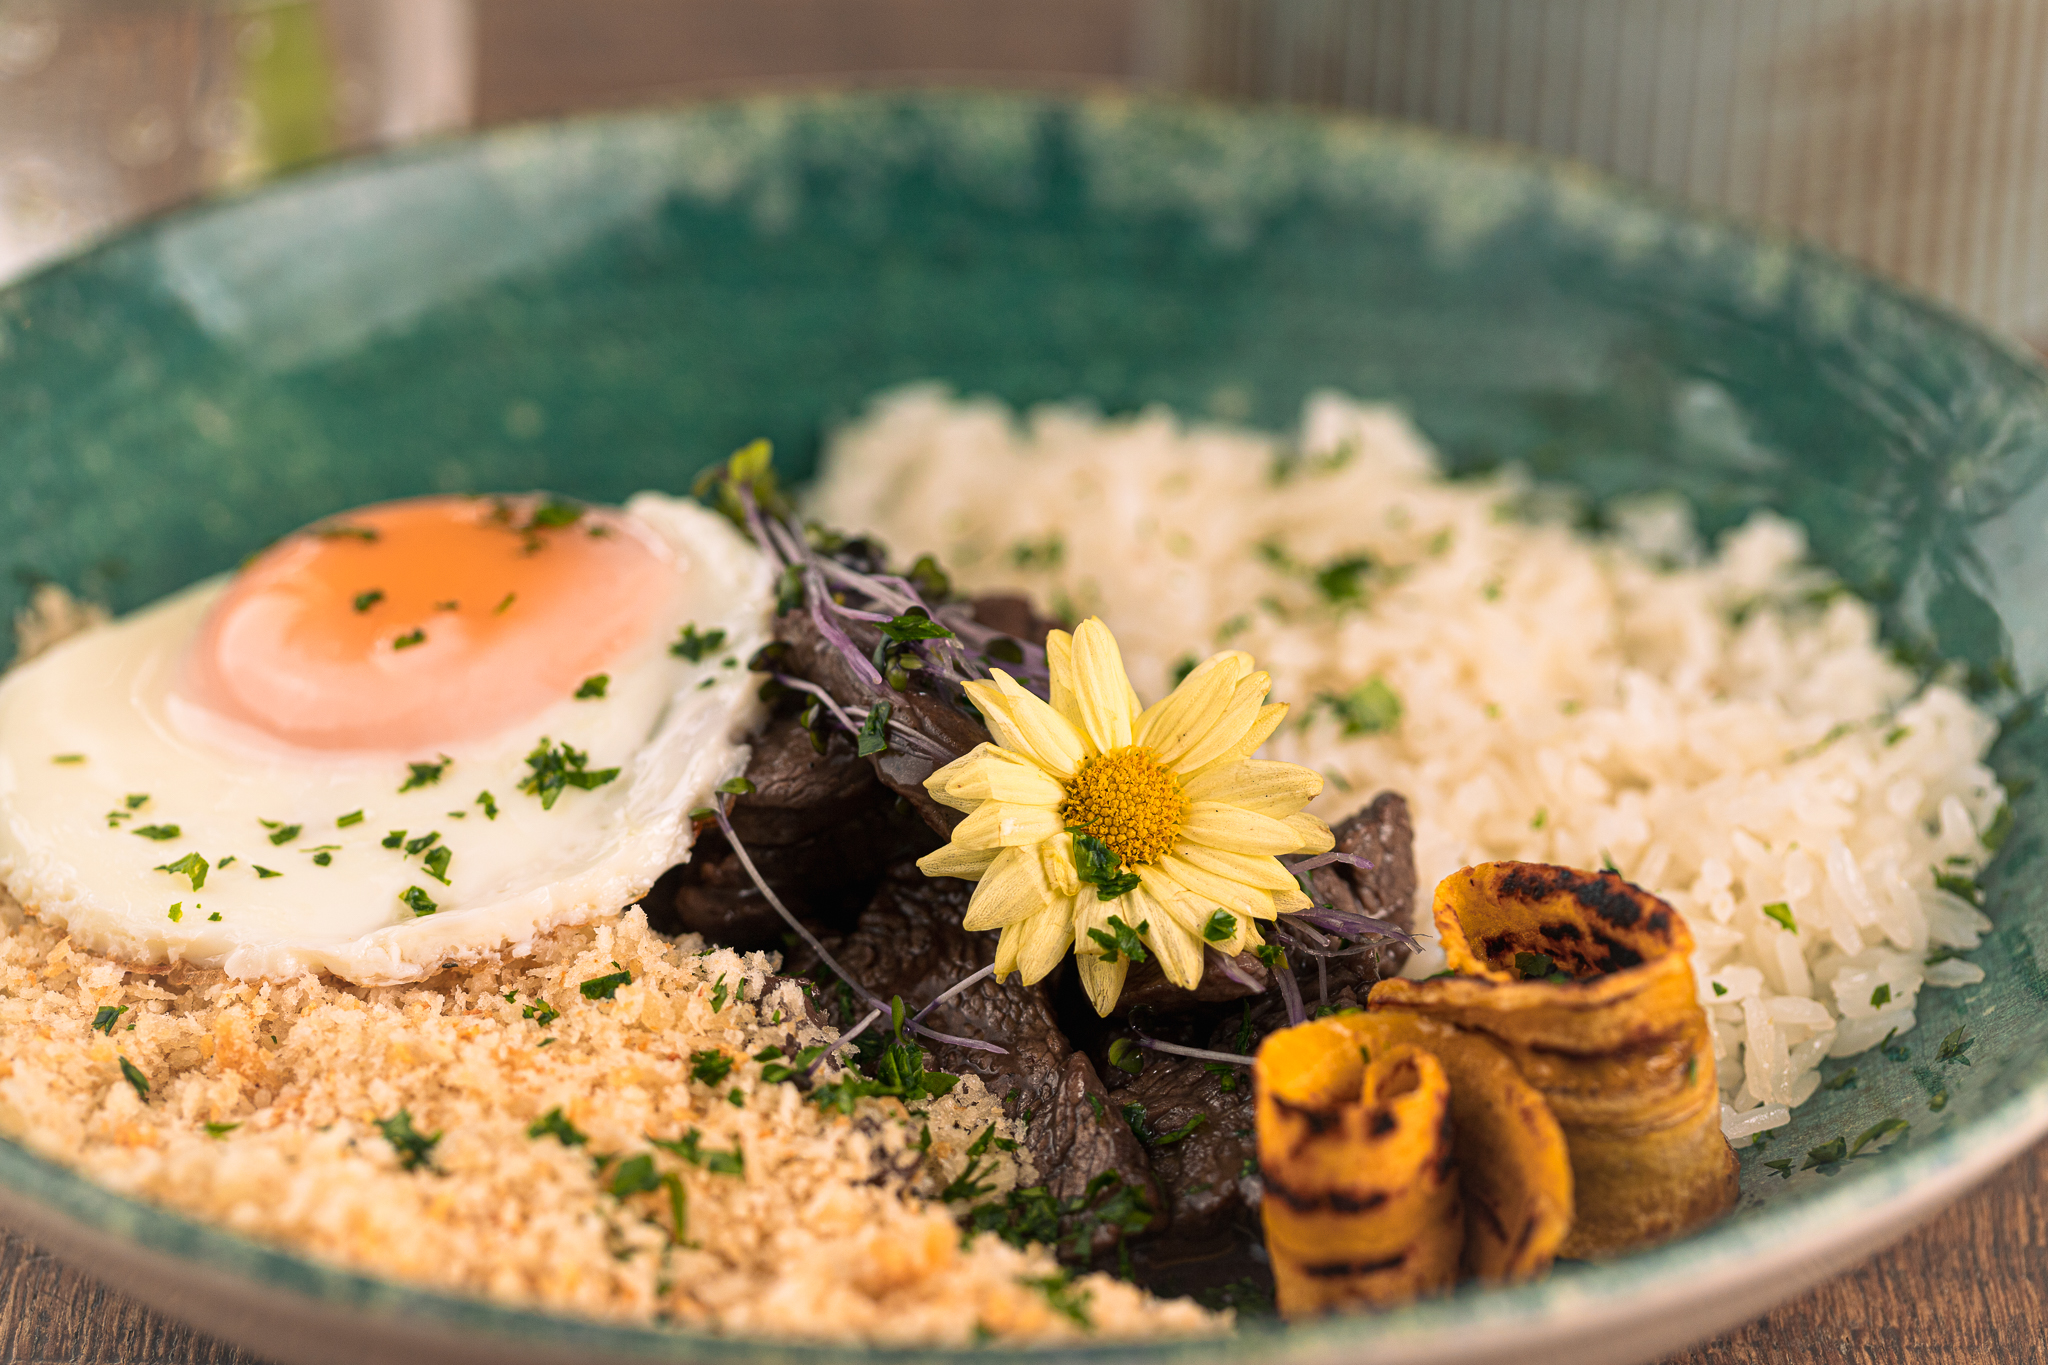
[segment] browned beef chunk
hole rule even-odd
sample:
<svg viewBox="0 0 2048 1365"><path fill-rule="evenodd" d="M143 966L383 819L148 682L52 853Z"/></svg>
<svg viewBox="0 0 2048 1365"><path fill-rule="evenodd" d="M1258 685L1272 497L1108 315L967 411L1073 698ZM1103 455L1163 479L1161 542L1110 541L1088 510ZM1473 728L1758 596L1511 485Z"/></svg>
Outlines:
<svg viewBox="0 0 2048 1365"><path fill-rule="evenodd" d="M914 729L942 753L958 757L991 738L984 726L940 694L926 689L915 673L904 691L869 686L856 672L843 653L824 638L806 607L783 614L776 623L777 640L785 647L777 658L776 667L820 686L846 708L865 708L879 701L892 706L892 723ZM921 784L941 763L895 746L871 759L882 784L907 800L930 827L944 837L962 817L961 813L931 800ZM840 622L857 649L869 653L882 637L869 623L847 620Z"/></svg>
<svg viewBox="0 0 2048 1365"><path fill-rule="evenodd" d="M1407 926L1414 905L1417 881L1413 852L1413 833L1407 802L1399 793L1381 792L1365 808L1332 828L1337 850L1370 861L1374 866L1365 870L1342 863L1327 865L1309 874L1317 898L1343 911ZM1374 982L1397 971L1409 955L1406 948L1390 940L1380 951L1327 962L1327 992L1332 1003L1360 1004ZM1324 989L1314 961L1298 953L1293 965L1311 1010L1318 1004Z"/></svg>
<svg viewBox="0 0 2048 1365"><path fill-rule="evenodd" d="M734 802L730 820L759 871L798 918L828 926L849 926L866 904L890 859L929 848L934 840L919 822L897 813L895 797L879 784L869 763L856 756L851 736L832 733L822 754L794 718L772 720L754 741L746 774L757 790ZM718 943L749 950L778 944L788 928L760 894L718 829L711 826L701 829L690 861L671 871L648 901L650 923L663 932L695 931Z"/></svg>
<svg viewBox="0 0 2048 1365"><path fill-rule="evenodd" d="M925 1021L937 1031L994 1042L1009 1050L1005 1056L944 1045L934 1047L931 1065L940 1070L977 1074L1011 1114L1029 1113L1025 1141L1044 1183L1057 1201L1081 1197L1098 1177L1113 1172L1119 1186L1138 1192L1152 1211L1162 1208L1143 1150L1112 1104L1090 1057L1072 1049L1058 1025L1048 989L983 980L936 1010ZM970 934L959 927L972 887L954 879L927 879L911 864L899 864L891 873L851 934L825 944L849 975L882 998L900 995L912 1013L992 960L997 933ZM1093 1230L1096 1254L1114 1249L1118 1229L1102 1223ZM1164 1226L1165 1218L1158 1216L1151 1231Z"/></svg>
<svg viewBox="0 0 2048 1365"><path fill-rule="evenodd" d="M1042 647L1049 631L1058 627L1056 622L1038 615L1026 596L1007 594L991 594L974 599L972 603L973 616L978 623L1005 634L1021 642Z"/></svg>
<svg viewBox="0 0 2048 1365"><path fill-rule="evenodd" d="M1199 1239L1225 1233L1257 1210L1259 1185L1254 1158L1252 1093L1249 1070L1160 1052L1143 1051L1135 1055L1143 1069L1134 1075L1113 1066L1106 1071L1113 1104L1148 1148L1153 1174L1165 1198L1175 1238Z"/></svg>

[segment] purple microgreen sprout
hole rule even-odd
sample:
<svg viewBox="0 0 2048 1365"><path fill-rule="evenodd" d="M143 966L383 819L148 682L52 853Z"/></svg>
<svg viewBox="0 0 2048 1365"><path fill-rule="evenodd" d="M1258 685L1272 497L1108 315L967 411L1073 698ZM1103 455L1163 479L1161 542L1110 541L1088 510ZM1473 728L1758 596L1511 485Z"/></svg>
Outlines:
<svg viewBox="0 0 2048 1365"><path fill-rule="evenodd" d="M1252 1066L1254 1058L1239 1054L1215 1050L1190 1047L1164 1041L1141 1034L1135 1039L1139 1047L1174 1055L1241 1066Z"/></svg>

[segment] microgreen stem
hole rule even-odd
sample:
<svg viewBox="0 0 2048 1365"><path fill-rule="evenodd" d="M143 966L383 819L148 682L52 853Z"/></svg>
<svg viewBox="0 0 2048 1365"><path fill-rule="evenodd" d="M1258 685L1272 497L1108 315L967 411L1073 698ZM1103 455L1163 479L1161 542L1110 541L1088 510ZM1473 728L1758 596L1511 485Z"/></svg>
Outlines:
<svg viewBox="0 0 2048 1365"><path fill-rule="evenodd" d="M982 980L994 975L995 967L991 963L960 981L935 998L913 1016L910 1022L914 1024L920 1021L940 1005Z"/></svg>
<svg viewBox="0 0 2048 1365"><path fill-rule="evenodd" d="M871 1025L886 1012L878 1008L872 1010L853 1027L843 1032L812 1061L803 1074L807 1079L840 1048L853 1042Z"/></svg>
<svg viewBox="0 0 2048 1365"><path fill-rule="evenodd" d="M1140 1035L1136 1039L1138 1046L1160 1052L1197 1059L1246 1066L1253 1065L1254 1057L1215 1050L1188 1047Z"/></svg>

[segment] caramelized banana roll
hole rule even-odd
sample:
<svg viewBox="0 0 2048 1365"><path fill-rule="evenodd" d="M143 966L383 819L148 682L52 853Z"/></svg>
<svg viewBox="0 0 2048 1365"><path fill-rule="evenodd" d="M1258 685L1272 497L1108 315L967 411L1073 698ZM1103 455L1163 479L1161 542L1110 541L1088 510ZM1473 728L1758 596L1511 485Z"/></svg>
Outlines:
<svg viewBox="0 0 2048 1365"><path fill-rule="evenodd" d="M1453 975L1424 981L1388 980L1375 987L1368 1002L1374 1011L1411 1011L1483 1031L1501 1044L1525 1078L1542 1093L1563 1129L1574 1177L1576 1216L1560 1255L1598 1259L1669 1240L1721 1216L1736 1200L1737 1160L1721 1133L1711 1040L1688 960L1694 942L1675 909L1612 873L1591 873L1549 865L1502 862L1469 867L1442 880L1436 891L1433 914Z"/></svg>

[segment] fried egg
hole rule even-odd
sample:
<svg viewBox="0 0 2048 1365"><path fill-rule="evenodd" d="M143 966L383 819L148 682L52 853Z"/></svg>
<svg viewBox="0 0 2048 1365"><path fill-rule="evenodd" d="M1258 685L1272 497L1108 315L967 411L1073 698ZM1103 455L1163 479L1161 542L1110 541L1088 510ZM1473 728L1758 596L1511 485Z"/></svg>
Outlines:
<svg viewBox="0 0 2048 1365"><path fill-rule="evenodd" d="M763 558L729 523L691 503L644 493L618 511L543 499L424 498L363 508L284 538L230 577L206 582L51 648L0 680L0 885L30 912L64 926L80 946L144 964L194 963L244 978L286 978L316 968L364 985L405 981L527 944L540 931L620 911L690 851L693 812L743 769L759 706L746 662L769 637L774 583Z"/></svg>

